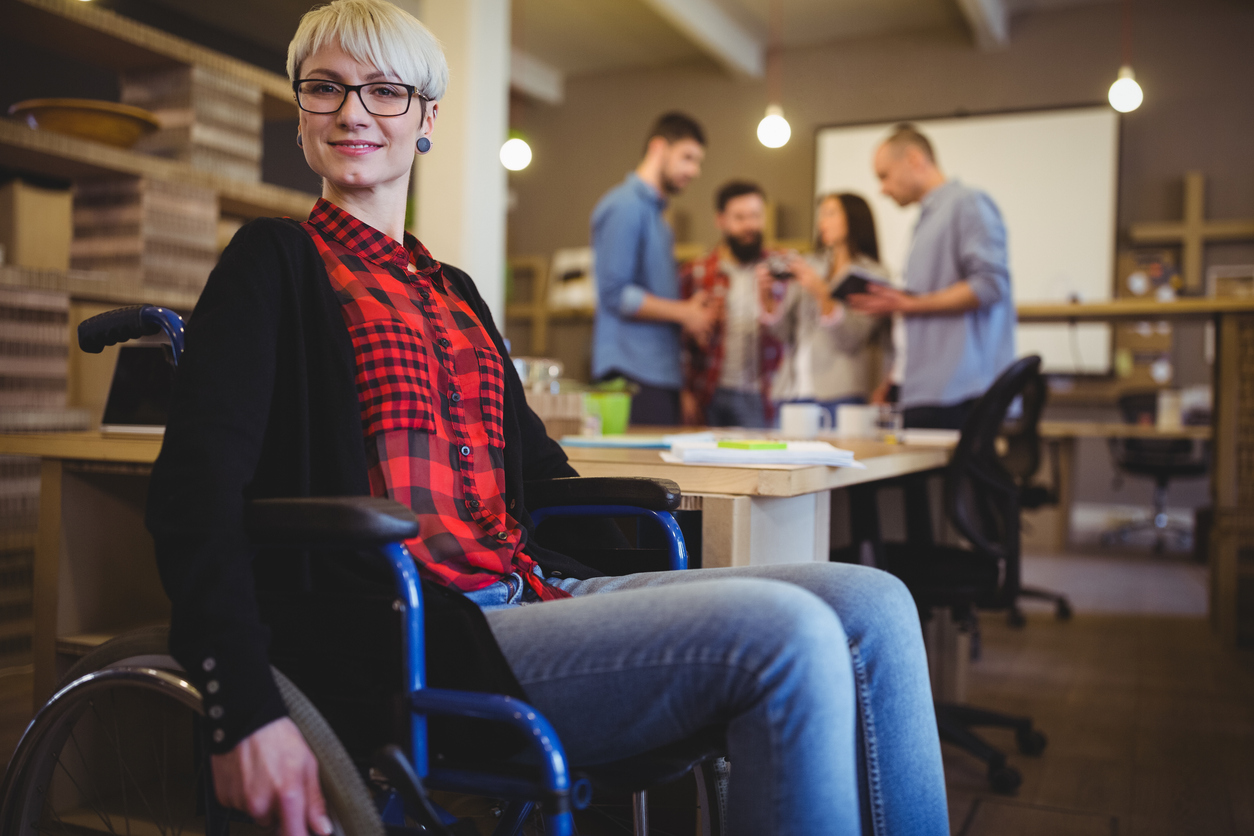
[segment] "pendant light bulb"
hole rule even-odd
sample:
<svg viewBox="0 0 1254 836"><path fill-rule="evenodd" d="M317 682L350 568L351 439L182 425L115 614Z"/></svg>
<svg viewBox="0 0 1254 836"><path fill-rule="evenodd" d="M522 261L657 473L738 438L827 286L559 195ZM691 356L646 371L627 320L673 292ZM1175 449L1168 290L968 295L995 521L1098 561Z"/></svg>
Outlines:
<svg viewBox="0 0 1254 836"><path fill-rule="evenodd" d="M783 115L782 107L775 105L769 105L766 110L766 114L757 127L757 137L762 144L769 148L779 148L787 143L791 135L791 127Z"/></svg>
<svg viewBox="0 0 1254 836"><path fill-rule="evenodd" d="M519 137L514 137L507 140L500 149L500 160L504 167L511 171L519 171L526 168L532 160L532 152L527 142Z"/></svg>
<svg viewBox="0 0 1254 836"><path fill-rule="evenodd" d="M1130 66L1125 65L1120 69L1118 78L1110 87L1108 97L1110 105L1116 110L1122 113L1127 113L1137 109L1143 102L1143 93L1141 87L1136 81L1132 70Z"/></svg>

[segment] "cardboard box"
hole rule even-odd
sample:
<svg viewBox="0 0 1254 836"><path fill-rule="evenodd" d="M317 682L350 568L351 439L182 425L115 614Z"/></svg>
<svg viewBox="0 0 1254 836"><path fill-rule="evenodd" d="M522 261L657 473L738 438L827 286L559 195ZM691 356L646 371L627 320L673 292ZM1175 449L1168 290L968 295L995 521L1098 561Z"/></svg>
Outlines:
<svg viewBox="0 0 1254 836"><path fill-rule="evenodd" d="M49 189L31 185L20 180L14 180L0 187L0 242L4 249L3 263L27 268L68 270L70 261L70 243L72 235L72 200L70 191Z"/></svg>

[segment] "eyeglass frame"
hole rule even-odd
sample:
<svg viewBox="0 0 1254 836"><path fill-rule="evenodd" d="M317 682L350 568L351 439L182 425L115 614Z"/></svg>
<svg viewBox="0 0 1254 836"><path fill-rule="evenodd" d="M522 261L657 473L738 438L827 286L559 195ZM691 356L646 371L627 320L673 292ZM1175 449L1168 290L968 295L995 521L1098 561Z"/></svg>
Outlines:
<svg viewBox="0 0 1254 836"><path fill-rule="evenodd" d="M366 112L376 117L383 118L406 115L412 105L413 98L417 97L420 101L422 119L425 120L425 104L434 100L418 92L416 86L398 82L382 81L375 81L364 84L350 85L329 79L315 78L295 79L292 83L294 100L300 110L315 115L329 115L338 113L344 106L350 93L356 92L361 103ZM364 87L382 84L399 86L405 89L409 95L405 110L395 114L378 114L371 111L365 102L361 92ZM299 87L302 83L314 81L337 85L345 89L341 103L335 110L322 112L309 110L301 104L299 94Z"/></svg>

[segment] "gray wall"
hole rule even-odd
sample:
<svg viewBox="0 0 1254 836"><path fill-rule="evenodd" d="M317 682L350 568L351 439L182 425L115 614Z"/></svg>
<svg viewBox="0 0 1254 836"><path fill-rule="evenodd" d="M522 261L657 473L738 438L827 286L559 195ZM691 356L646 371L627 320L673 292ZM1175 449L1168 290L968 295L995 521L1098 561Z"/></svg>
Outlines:
<svg viewBox="0 0 1254 836"><path fill-rule="evenodd" d="M510 254L547 253L558 247L586 245L589 214L598 197L638 162L644 132L655 115L672 107L688 111L705 125L710 141L704 175L675 202L678 232L695 241L714 242L711 194L727 178L748 176L759 180L779 205L781 237L808 237L812 218L815 131L823 125L1009 109L1032 109L1103 101L1120 63L1120 4L1113 3L1017 16L1008 51L979 53L964 30L950 29L848 42L783 53L783 106L794 131L791 142L780 150L760 146L754 132L766 104L765 84L735 80L705 63L570 79L565 104L555 108L532 103L515 110L515 125L528 132L536 156L530 169L510 176L517 200L509 218ZM1207 213L1212 217L1254 217L1254 4L1237 0L1140 0L1134 6L1133 64L1147 97L1144 106L1123 119L1119 209L1121 230L1131 221L1177 219L1182 211L1182 174L1196 168L1208 176ZM1148 504L1151 488L1143 479L1129 479L1122 490L1112 491L1109 457L1100 442L1082 444L1077 480L1078 500ZM1199 362L1201 329L1179 328L1176 365L1187 383L1206 378L1207 368ZM1210 263L1254 263L1254 245L1224 245L1209 249ZM1173 485L1170 502L1184 506L1205 503L1205 479ZM1116 418L1114 411L1070 410L1065 417Z"/></svg>

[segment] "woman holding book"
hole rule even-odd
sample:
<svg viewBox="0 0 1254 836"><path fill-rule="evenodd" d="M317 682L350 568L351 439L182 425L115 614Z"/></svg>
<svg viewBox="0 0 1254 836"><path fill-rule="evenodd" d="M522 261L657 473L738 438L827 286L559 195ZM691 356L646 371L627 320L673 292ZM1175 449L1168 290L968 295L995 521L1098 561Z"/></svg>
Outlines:
<svg viewBox="0 0 1254 836"><path fill-rule="evenodd" d="M851 275L887 282L888 273L880 264L874 217L866 201L854 193L833 193L819 199L815 254L803 256L794 253L788 257L788 277L782 279L764 266L758 270L765 326L787 346L787 355L772 385L772 400L778 403L819 403L831 413L841 404L864 403L876 382L872 378L877 365L873 352L885 331L882 319L852 311L831 294Z"/></svg>

